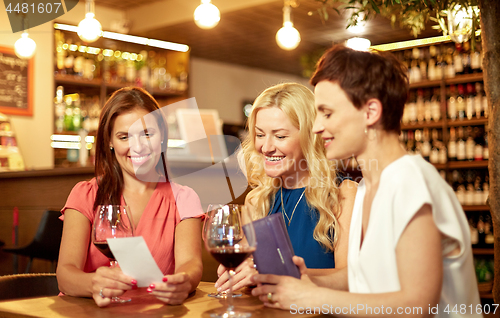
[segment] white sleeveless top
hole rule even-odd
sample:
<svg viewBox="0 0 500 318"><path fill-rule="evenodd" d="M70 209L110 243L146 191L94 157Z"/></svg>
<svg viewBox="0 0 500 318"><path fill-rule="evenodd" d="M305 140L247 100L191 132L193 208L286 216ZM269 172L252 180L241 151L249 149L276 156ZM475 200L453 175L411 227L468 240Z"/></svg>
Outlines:
<svg viewBox="0 0 500 318"><path fill-rule="evenodd" d="M366 189L363 179L359 184L355 200L350 228L348 256L348 275L349 291L355 293L383 293L399 291L400 287L396 257L396 247L400 237L409 222L424 204L429 204L437 227L441 233L452 239L443 241L443 281L439 306L439 313L434 317L483 317L475 311L480 301L473 262L470 233L465 214L452 189L443 179L432 165L424 160L420 155L414 156L406 155L393 162L382 171L379 187L373 200L369 222L361 250L360 248L362 225L363 201ZM451 312L455 304L467 306L468 314L462 315ZM461 253L452 257L444 257L458 243ZM443 311L449 303L449 314ZM426 306L423 310L429 310Z"/></svg>

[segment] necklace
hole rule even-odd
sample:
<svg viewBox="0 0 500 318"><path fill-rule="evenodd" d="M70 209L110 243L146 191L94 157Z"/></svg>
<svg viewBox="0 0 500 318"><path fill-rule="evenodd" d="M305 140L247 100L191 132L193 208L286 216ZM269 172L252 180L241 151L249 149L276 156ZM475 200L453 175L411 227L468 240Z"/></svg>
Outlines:
<svg viewBox="0 0 500 318"><path fill-rule="evenodd" d="M296 209L298 205L305 193L305 188L298 200L294 208L290 217L289 218L285 211L283 200L282 187L280 192L281 198L281 205L284 218L286 215L286 217L288 221L288 226L290 226L292 220Z"/></svg>

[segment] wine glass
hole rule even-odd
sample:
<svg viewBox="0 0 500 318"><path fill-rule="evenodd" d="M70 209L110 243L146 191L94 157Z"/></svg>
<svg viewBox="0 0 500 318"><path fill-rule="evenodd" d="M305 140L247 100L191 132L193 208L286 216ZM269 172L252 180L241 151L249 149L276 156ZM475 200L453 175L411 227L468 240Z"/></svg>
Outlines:
<svg viewBox="0 0 500 318"><path fill-rule="evenodd" d="M256 250L256 239L252 221L248 212L243 205L231 204L220 205L208 211L205 221L203 235L206 248L216 260L225 266L228 270L229 291L226 298L228 306L225 313L221 314L212 314L211 317L238 318L251 316L251 314L234 311L232 291L232 278L234 269L238 266L251 254Z"/></svg>
<svg viewBox="0 0 500 318"><path fill-rule="evenodd" d="M222 291L222 292L213 293L209 293L208 296L210 297L214 297L219 299L223 299L227 298L228 293L226 291ZM211 210L212 211L216 209L222 208L223 204L210 204L208 205L207 214L209 214ZM232 297L240 297L243 295L240 293L234 293L233 292ZM203 228L203 232L204 234L206 227L207 222L204 222ZM231 275L234 275L234 271L232 271ZM203 235L203 238L205 238L205 235Z"/></svg>
<svg viewBox="0 0 500 318"><path fill-rule="evenodd" d="M131 237L134 236L134 228L131 216L127 206L117 205L99 205L95 217L92 230L92 242L97 249L107 257L109 258L111 268L117 267L117 262L111 250L108 245L107 238ZM127 302L131 300L130 298L122 297L112 297L110 301L120 303Z"/></svg>

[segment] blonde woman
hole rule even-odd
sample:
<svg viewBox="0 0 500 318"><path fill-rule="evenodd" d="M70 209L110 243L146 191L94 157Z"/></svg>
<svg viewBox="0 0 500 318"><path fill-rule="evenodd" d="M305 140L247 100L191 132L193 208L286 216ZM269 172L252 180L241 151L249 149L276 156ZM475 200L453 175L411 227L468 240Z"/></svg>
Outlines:
<svg viewBox="0 0 500 318"><path fill-rule="evenodd" d="M296 83L287 83L269 87L257 97L247 123L249 133L242 147L248 181L253 190L246 196L246 204L253 211L255 220L276 213L281 213L289 234L295 254L304 258L311 275L323 273L323 269L342 268L347 266L347 249L349 225L357 184L349 180L345 180L336 174L335 166L326 159L323 140L312 133L316 112L314 106L314 95L307 87ZM256 273L251 258L236 269L234 290L249 285L251 276ZM218 291L226 291L228 287L226 269L221 265L218 270L219 278L216 284Z"/></svg>

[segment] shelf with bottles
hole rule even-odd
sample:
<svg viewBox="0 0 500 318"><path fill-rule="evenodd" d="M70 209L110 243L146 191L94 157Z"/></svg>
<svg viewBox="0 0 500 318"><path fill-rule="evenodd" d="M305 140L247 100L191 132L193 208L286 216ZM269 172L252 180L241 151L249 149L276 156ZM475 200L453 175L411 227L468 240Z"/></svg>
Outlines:
<svg viewBox="0 0 500 318"><path fill-rule="evenodd" d="M466 212L486 212L490 211L490 209L489 205L484 204L480 204L478 205L462 205L463 210Z"/></svg>
<svg viewBox="0 0 500 318"><path fill-rule="evenodd" d="M56 48L54 73L56 85L79 85L84 91L84 87L102 87L101 99L104 99L115 90L127 86L136 86L144 88L154 95L163 96L187 96L188 80L189 52L181 52L159 49L153 50L147 46L106 39L99 39L90 46L83 45L75 33L56 30L54 34Z"/></svg>

